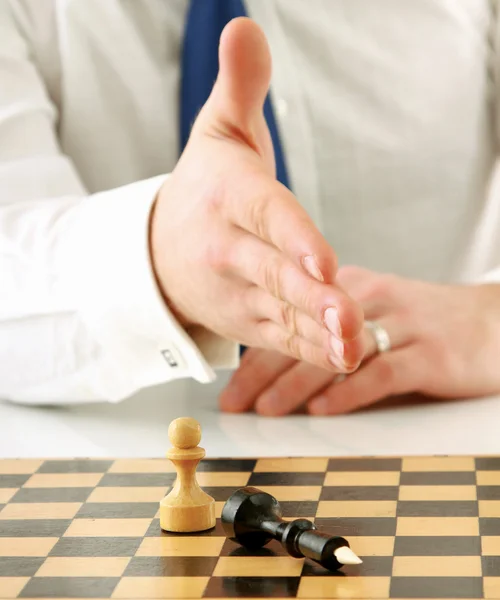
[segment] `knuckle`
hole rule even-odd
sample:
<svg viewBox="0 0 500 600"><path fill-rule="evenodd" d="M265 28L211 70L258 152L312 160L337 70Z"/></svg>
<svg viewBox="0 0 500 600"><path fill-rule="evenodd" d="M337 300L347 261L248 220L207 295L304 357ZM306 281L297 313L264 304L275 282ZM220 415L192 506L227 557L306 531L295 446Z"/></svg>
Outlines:
<svg viewBox="0 0 500 600"><path fill-rule="evenodd" d="M346 265L339 268L337 272L337 281L342 285L348 285L353 283L361 278L363 273L363 269L355 265Z"/></svg>
<svg viewBox="0 0 500 600"><path fill-rule="evenodd" d="M219 214L224 204L226 194L225 194L223 189L217 189L212 191L205 196L205 211L209 218L213 218L215 216Z"/></svg>
<svg viewBox="0 0 500 600"><path fill-rule="evenodd" d="M300 338L293 334L289 334L284 337L284 346L288 354L293 357L299 360L302 360Z"/></svg>
<svg viewBox="0 0 500 600"><path fill-rule="evenodd" d="M260 264L262 285L275 297L281 300L282 298L282 270L280 267L280 260L276 257L271 257Z"/></svg>
<svg viewBox="0 0 500 600"><path fill-rule="evenodd" d="M219 242L215 242L206 246L204 252L203 263L212 271L219 273L225 272L230 267L230 259L231 253Z"/></svg>
<svg viewBox="0 0 500 600"><path fill-rule="evenodd" d="M396 379L396 371L394 366L392 362L385 357L381 357L378 363L378 376L383 385L385 389L393 389Z"/></svg>
<svg viewBox="0 0 500 600"><path fill-rule="evenodd" d="M366 300L368 301L383 297L384 298L391 298L394 296L395 292L397 277L391 274L383 274L376 278L368 288Z"/></svg>
<svg viewBox="0 0 500 600"><path fill-rule="evenodd" d="M295 308L290 304L286 302L280 302L279 317L282 325L290 331L295 334L297 333L297 312Z"/></svg>
<svg viewBox="0 0 500 600"><path fill-rule="evenodd" d="M264 240L268 240L268 224L267 217L269 209L270 199L267 194L263 193L256 196L248 205L248 213L247 217L251 228L255 231L257 236Z"/></svg>

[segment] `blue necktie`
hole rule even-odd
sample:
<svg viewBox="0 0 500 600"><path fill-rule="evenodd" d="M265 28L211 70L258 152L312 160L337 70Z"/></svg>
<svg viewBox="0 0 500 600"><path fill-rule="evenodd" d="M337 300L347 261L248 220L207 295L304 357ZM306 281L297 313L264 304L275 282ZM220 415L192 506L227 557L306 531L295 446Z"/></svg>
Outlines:
<svg viewBox="0 0 500 600"><path fill-rule="evenodd" d="M180 151L182 152L188 140L192 126L197 115L209 96L218 73L219 66L218 49L221 33L228 22L236 17L247 16L243 0L191 0L187 13L182 47L181 68L180 115ZM272 138L276 163L277 179L287 187L290 187L286 166L269 93L264 104L264 115Z"/></svg>

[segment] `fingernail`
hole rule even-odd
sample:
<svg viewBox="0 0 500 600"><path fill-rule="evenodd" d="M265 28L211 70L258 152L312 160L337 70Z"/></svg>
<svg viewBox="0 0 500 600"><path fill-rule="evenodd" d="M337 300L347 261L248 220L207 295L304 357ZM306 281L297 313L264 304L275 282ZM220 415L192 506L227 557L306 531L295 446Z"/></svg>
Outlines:
<svg viewBox="0 0 500 600"><path fill-rule="evenodd" d="M330 336L330 345L337 359L342 363L344 362L344 343L340 340L334 336Z"/></svg>
<svg viewBox="0 0 500 600"><path fill-rule="evenodd" d="M328 398L323 396L319 396L311 401L309 404L309 410L312 414L319 415L324 415L328 414L329 402Z"/></svg>
<svg viewBox="0 0 500 600"><path fill-rule="evenodd" d="M342 338L342 331L337 308L334 307L330 307L325 310L324 316L324 320L326 325L330 332L336 336L340 341Z"/></svg>
<svg viewBox="0 0 500 600"><path fill-rule="evenodd" d="M304 267L309 274L320 282L324 282L324 279L315 259L314 256L305 256L302 261Z"/></svg>
<svg viewBox="0 0 500 600"><path fill-rule="evenodd" d="M344 372L346 370L346 366L343 360L334 354L327 355L329 360L332 365L337 368L340 372Z"/></svg>

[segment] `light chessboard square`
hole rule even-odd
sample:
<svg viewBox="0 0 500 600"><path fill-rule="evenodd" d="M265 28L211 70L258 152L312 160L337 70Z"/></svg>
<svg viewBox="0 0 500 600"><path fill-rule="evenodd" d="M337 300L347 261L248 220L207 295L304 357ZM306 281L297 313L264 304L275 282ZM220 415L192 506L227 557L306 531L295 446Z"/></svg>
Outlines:
<svg viewBox="0 0 500 600"><path fill-rule="evenodd" d="M404 577L431 577L435 576L444 577L454 577L458 575L462 577L480 577L482 573L481 566L481 560L479 556L395 556L393 563L393 576Z"/></svg>
<svg viewBox="0 0 500 600"><path fill-rule="evenodd" d="M470 485L424 485L420 486L408 485L401 485L399 488L399 500L410 501L421 501L450 500L454 501L473 500L477 500L477 490L476 486Z"/></svg>
<svg viewBox="0 0 500 600"><path fill-rule="evenodd" d="M397 517L396 536L455 536L460 537L479 536L479 519L476 517L448 517L444 518L436 517Z"/></svg>
<svg viewBox="0 0 500 600"><path fill-rule="evenodd" d="M328 458L264 458L258 460L254 469L255 473L261 472L284 473L290 472L294 473L307 472L326 472L328 463Z"/></svg>
<svg viewBox="0 0 500 600"><path fill-rule="evenodd" d="M0 488L0 503L5 503L9 502L16 493L18 490L18 488Z"/></svg>
<svg viewBox="0 0 500 600"><path fill-rule="evenodd" d="M161 537L152 537L144 539L136 553L136 556L177 557L208 556L219 556L226 538L221 536L220 537L186 536L165 536Z"/></svg>
<svg viewBox="0 0 500 600"><path fill-rule="evenodd" d="M128 557L48 557L35 575L39 577L120 577L124 572L130 560Z"/></svg>
<svg viewBox="0 0 500 600"><path fill-rule="evenodd" d="M38 470L44 461L37 459L33 460L27 459L0 459L0 475L13 474L19 475L20 474L33 474Z"/></svg>
<svg viewBox="0 0 500 600"><path fill-rule="evenodd" d="M271 577L277 575L283 577L299 577L302 571L303 561L289 556L255 556L251 557L239 556L233 557L221 557L218 561L215 569L213 575L219 577Z"/></svg>
<svg viewBox="0 0 500 600"><path fill-rule="evenodd" d="M349 577L339 577L320 576L312 577L302 578L298 589L297 598L314 599L328 598L341 599L345 598L354 599L384 599L389 598L390 581L390 577L367 577L363 578Z"/></svg>
<svg viewBox="0 0 500 600"><path fill-rule="evenodd" d="M70 488L81 487L85 488L97 486L103 476L103 473L52 473L48 474L33 474L24 485L25 488Z"/></svg>
<svg viewBox="0 0 500 600"><path fill-rule="evenodd" d="M170 488L165 486L155 487L157 486L146 487L139 486L135 487L126 487L128 488L118 487L97 487L89 495L87 502L102 503L106 502L115 503L121 502L125 503L138 502L159 502L168 492Z"/></svg>
<svg viewBox="0 0 500 600"><path fill-rule="evenodd" d="M33 537L35 538L25 537L20 538L12 537L0 537L0 557L46 557L58 541L58 537Z"/></svg>
<svg viewBox="0 0 500 600"><path fill-rule="evenodd" d="M131 519L80 519L74 520L64 534L64 537L131 537L144 536L148 528L151 523L151 519L145 519L133 518Z"/></svg>
<svg viewBox="0 0 500 600"><path fill-rule="evenodd" d="M396 517L397 501L381 501L377 502L373 501L319 501L317 516L326 518L329 517L382 517L387 518L392 517Z"/></svg>
<svg viewBox="0 0 500 600"><path fill-rule="evenodd" d="M463 471L475 471L475 462L473 457L467 457L445 456L443 457L437 456L435 457L407 457L402 460L402 471L424 472L429 471L440 471L444 472Z"/></svg>
<svg viewBox="0 0 500 600"><path fill-rule="evenodd" d="M122 578L112 594L112 598L121 599L170 599L201 598L210 578L208 577L190 577L128 577Z"/></svg>
<svg viewBox="0 0 500 600"><path fill-rule="evenodd" d="M324 485L329 486L343 487L362 486L398 486L400 482L400 471L374 472L348 472L340 471L338 472L327 472L326 475Z"/></svg>
<svg viewBox="0 0 500 600"><path fill-rule="evenodd" d="M73 519L82 506L82 503L67 503L62 502L58 503L14 503L6 505L0 512L0 520L9 519Z"/></svg>

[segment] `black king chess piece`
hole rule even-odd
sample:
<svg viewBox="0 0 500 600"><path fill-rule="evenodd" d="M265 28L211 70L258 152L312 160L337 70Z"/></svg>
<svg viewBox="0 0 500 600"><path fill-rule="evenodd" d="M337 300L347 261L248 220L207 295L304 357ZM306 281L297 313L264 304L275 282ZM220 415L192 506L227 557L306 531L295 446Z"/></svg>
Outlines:
<svg viewBox="0 0 500 600"><path fill-rule="evenodd" d="M281 507L273 496L253 487L244 487L235 492L226 502L222 510L221 519L226 536L249 550L255 550L264 546L273 539L278 540L290 556L297 558L307 557L331 571L336 571L344 565L358 564L362 562L350 548L348 541L344 537L333 536L320 532L312 522L306 519L298 519L291 521L283 520Z"/></svg>

